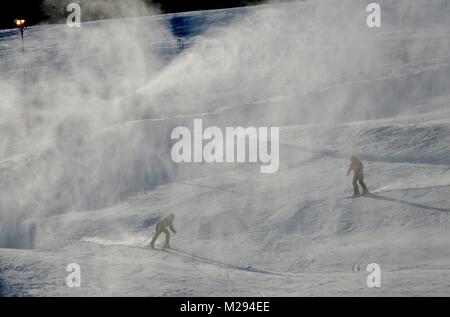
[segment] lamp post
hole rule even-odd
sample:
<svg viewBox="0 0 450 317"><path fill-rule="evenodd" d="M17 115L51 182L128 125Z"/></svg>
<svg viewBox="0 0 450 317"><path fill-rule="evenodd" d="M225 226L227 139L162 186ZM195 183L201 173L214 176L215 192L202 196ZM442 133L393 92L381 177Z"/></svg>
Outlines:
<svg viewBox="0 0 450 317"><path fill-rule="evenodd" d="M28 99L27 94L27 84L25 68L25 59L24 38L24 30L26 26L26 22L25 19L15 19L14 22L16 26L20 31L21 35L22 56L23 76L24 91L25 99L25 106L26 104ZM28 135L29 129L29 122L28 117L27 110L25 107L25 114L24 112L25 120L25 126L26 132Z"/></svg>

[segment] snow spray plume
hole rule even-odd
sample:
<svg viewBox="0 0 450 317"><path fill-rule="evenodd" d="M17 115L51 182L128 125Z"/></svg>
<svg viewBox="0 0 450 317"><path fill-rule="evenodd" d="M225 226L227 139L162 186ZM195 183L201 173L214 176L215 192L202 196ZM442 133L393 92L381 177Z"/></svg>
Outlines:
<svg viewBox="0 0 450 317"><path fill-rule="evenodd" d="M28 88L26 97L22 89L23 75L18 34L0 39L0 89L2 97L0 101L0 180L2 191L0 195L0 247L33 247L35 222L37 218L69 211L79 211L105 207L119 201L129 193L151 187L168 179L171 173L170 160L165 160L164 128L149 134L146 127L117 131L113 128L104 128L124 121L119 105L120 100L141 87L164 66L166 54L157 49L159 40L166 44L176 43L165 21L150 18L146 19L127 19L85 23L79 28L70 28L65 25L40 26L28 28L24 35L27 44L24 65ZM108 1L86 1L86 13L103 17L124 16L137 12L153 15L153 10L138 1L119 1L109 7ZM66 6L59 1L52 3L60 5L64 11ZM27 124L31 133L27 135Z"/></svg>
<svg viewBox="0 0 450 317"><path fill-rule="evenodd" d="M361 120L391 117L410 107L413 101L448 93L448 75L437 70L424 71L411 80L405 81L416 71L412 65L418 56L426 56L431 51L435 60L446 58L450 47L448 40L424 41L408 32L410 26L421 25L436 32L449 30L448 1L382 1L382 29L367 28L367 3L355 0L318 0L231 10L222 14L233 16L229 23L218 23L193 36L178 32L176 38L170 29L171 17L109 21L83 24L80 29L57 26L31 29L28 34L29 52L26 63L30 86L31 106L35 132L34 148L23 140L23 126L19 109L15 106L21 99L18 81L16 54L13 42L4 41L1 64L1 109L0 128L4 137L0 140L0 155L3 159L0 201L1 231L0 244L12 246L18 240L17 227L26 224L23 220L70 211L88 210L112 205L134 193L171 179L178 172L166 152L171 128L178 125L188 126L197 115L203 115L205 126L277 126L295 124L316 125L301 136L305 144L314 145L326 126ZM262 210L254 196L248 195L239 203L247 208L225 213L219 201L209 200L202 207L211 209L211 219L203 219L202 234L206 235L230 233L249 228L247 221ZM160 119L133 125L119 125L127 120ZM208 176L220 178L220 170L210 169ZM188 20L202 21L207 17L192 14ZM279 169L283 169L283 155L281 151ZM287 138L282 129L280 137L281 143ZM391 32L390 41L386 41L386 32ZM187 216L186 222L197 221ZM348 150L358 154L359 148Z"/></svg>
<svg viewBox="0 0 450 317"><path fill-rule="evenodd" d="M367 23L367 3L359 1L323 1L319 0L260 7L239 11L231 24L224 27L212 27L196 38L194 43L137 92L129 106L136 117L164 118L182 114L194 118L196 114L210 113L204 121L205 126L267 126L304 124L312 127L299 137L309 147L316 146L320 135L327 133L327 127L355 121L393 117L410 108L412 101L448 93L449 83L445 71L425 72L413 78L414 69L405 64L404 47L409 51L409 59L413 64L414 56L427 56L428 49L439 60L448 55L449 42L440 40L426 43L408 31L410 27L423 24L432 29L444 32L449 25L448 12L448 1L427 2L419 1L378 1L382 9L382 28L368 28ZM261 209L253 196L241 203L247 207L232 212L212 199L204 207L211 211L210 216L202 221L199 231L207 237L238 232L251 226L250 219L261 218ZM364 145L355 146L348 143L348 154L361 151ZM287 133L281 131L280 142L286 141ZM386 41L387 32L393 32L390 41ZM306 159L309 154L299 155L298 160ZM283 153L280 153L280 164L283 169ZM208 175L215 175L211 168ZM222 252L218 247L217 257ZM216 176L220 179L220 171Z"/></svg>

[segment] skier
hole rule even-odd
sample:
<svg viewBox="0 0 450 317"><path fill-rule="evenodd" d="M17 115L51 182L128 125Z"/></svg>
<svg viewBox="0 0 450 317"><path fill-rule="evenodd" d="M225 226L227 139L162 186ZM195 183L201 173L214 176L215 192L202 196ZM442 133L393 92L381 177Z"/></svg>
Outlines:
<svg viewBox="0 0 450 317"><path fill-rule="evenodd" d="M159 222L156 226L156 231L154 235L150 244L151 247L154 248L154 245L160 234L163 233L165 234L165 241L164 248L169 248L170 250L169 238L170 240L170 233L167 227L171 230L174 234L177 233L173 227L173 222L175 218L174 214L171 213L170 215Z"/></svg>
<svg viewBox="0 0 450 317"><path fill-rule="evenodd" d="M367 187L364 182L364 167L361 161L357 157L353 156L351 158L351 163L348 170L347 175L348 176L352 170L354 174L353 181L353 183L354 193L352 197L356 197L360 196L360 190L359 192L358 181L359 183L363 189L363 195L366 195L370 193Z"/></svg>

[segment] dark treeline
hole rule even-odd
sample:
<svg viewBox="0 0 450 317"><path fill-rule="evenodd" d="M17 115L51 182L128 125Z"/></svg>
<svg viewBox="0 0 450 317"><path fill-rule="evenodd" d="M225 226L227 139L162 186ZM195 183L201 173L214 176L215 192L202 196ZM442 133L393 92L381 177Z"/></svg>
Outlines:
<svg viewBox="0 0 450 317"><path fill-rule="evenodd" d="M0 29L8 29L14 27L14 19L19 18L26 19L28 25L35 25L40 23L44 23L48 24L61 22L68 13L64 11L68 3L73 2L82 4L83 1L71 0L56 0L52 1L38 0L25 0L21 1L13 0L2 1L2 7L0 11ZM267 1L265 0L142 0L148 4L158 8L160 13L169 13L210 9L216 9L259 4ZM82 15L82 21L95 20L105 18L119 18L125 16L89 16L87 17ZM88 0L91 1L102 1L104 6L113 5L114 1L124 1L122 0ZM140 0L131 0L135 2Z"/></svg>

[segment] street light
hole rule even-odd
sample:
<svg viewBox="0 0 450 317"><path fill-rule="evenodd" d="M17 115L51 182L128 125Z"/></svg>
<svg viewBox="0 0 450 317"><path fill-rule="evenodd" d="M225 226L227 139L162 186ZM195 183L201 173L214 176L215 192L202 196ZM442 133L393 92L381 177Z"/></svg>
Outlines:
<svg viewBox="0 0 450 317"><path fill-rule="evenodd" d="M25 26L25 21L26 23L25 19L15 19L14 24L15 22L16 28L17 26L20 30L22 36L23 38L23 34Z"/></svg>
<svg viewBox="0 0 450 317"><path fill-rule="evenodd" d="M27 100L27 83L25 69L25 59L24 38L24 30L26 26L26 22L25 19L20 18L22 19L15 19L14 22L17 28L19 28L21 34L22 54L23 77L24 88L25 100ZM27 111L26 110L24 115L25 117L26 132L28 133L29 131L29 123Z"/></svg>
<svg viewBox="0 0 450 317"><path fill-rule="evenodd" d="M24 54L24 48L23 37L24 31L26 24L26 23L25 19L15 19L14 22L17 28L19 28L20 32L21 32L22 48L22 54Z"/></svg>

